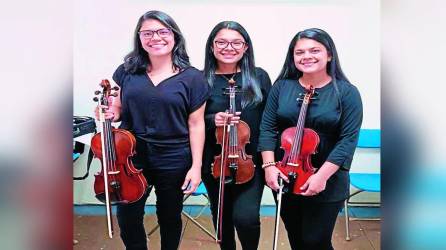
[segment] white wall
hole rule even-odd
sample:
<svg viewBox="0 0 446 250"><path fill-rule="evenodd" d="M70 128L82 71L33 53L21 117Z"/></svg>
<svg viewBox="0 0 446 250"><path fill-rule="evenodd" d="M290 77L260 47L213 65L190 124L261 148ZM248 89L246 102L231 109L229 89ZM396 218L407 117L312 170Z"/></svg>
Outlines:
<svg viewBox="0 0 446 250"><path fill-rule="evenodd" d="M123 58L131 49L133 32L139 17L148 10L161 10L173 17L183 32L186 39L188 52L193 66L202 69L204 61L204 46L211 29L219 22L225 20L233 20L242 24L247 30L251 37L255 54L256 64L266 70L273 81L277 76L283 63L289 43L297 32L306 28L315 27L324 29L331 35L337 47L342 67L350 81L358 87L362 97L364 109L363 128L380 128L380 1L365 0L301 1L220 1L172 1L168 4L163 1L98 1L79 0L74 3L75 20L74 25L74 61L73 65L74 81L74 115L92 115L95 104L92 100L93 94L102 78L110 79L116 67L121 63ZM85 181L84 184L75 183L75 202L90 201L90 192L80 185L91 185ZM375 172L380 171L374 165L369 168L367 164L360 164L354 169ZM268 204L271 200L269 190L265 197ZM374 156L378 162L379 154Z"/></svg>

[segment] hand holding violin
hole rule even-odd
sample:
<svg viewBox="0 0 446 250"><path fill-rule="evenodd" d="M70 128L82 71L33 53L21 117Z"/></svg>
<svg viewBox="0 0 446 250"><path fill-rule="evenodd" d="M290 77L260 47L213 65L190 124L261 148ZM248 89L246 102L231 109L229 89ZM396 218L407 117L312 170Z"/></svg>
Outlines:
<svg viewBox="0 0 446 250"><path fill-rule="evenodd" d="M310 176L306 182L302 185L300 189L302 192L301 194L305 196L317 195L319 193L325 190L327 181L340 167L337 165L333 163L326 161L319 169L316 173Z"/></svg>
<svg viewBox="0 0 446 250"><path fill-rule="evenodd" d="M311 196L316 195L325 190L327 180L321 176L316 173L309 177L305 184L300 187L301 191L302 191L301 195L306 196Z"/></svg>
<svg viewBox="0 0 446 250"><path fill-rule="evenodd" d="M277 167L273 166L272 166L264 169L265 173L265 179L268 186L272 189L276 191L280 188L279 184L278 183L278 178L282 178L285 182L289 182L289 181L286 175L283 174Z"/></svg>
<svg viewBox="0 0 446 250"><path fill-rule="evenodd" d="M235 124L237 124L239 121L241 112L236 112L236 115L231 114L224 112L219 112L215 114L215 119L214 117L215 125L218 127L226 125L224 124L229 124L229 122Z"/></svg>
<svg viewBox="0 0 446 250"><path fill-rule="evenodd" d="M109 109L109 106L101 105L97 105L94 111L96 120L100 120L99 113L99 109L103 109L105 111L104 113L105 119L112 119L112 121L114 117L114 113L113 111ZM112 101L112 97L109 97L109 102L111 105Z"/></svg>

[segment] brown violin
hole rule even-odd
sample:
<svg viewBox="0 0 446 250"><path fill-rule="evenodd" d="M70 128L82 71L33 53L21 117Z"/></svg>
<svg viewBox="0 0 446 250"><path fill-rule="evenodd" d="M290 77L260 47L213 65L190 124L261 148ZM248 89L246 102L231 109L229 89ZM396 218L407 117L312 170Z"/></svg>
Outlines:
<svg viewBox="0 0 446 250"><path fill-rule="evenodd" d="M217 215L216 238L217 243L221 243L222 235L222 220L223 212L224 190L225 184L242 184L247 182L253 178L254 174L255 166L252 160L252 156L247 154L245 151L245 145L249 143L250 135L250 128L245 122L240 120L238 124L234 124L230 123L220 127L216 127L216 135L217 143L221 145L221 154L214 157L214 162L212 165L212 173L215 178L219 178L219 202ZM229 108L227 112L234 115L236 114L236 103L235 96L237 91L236 89L235 82L232 78L228 81L229 85L225 94L229 95Z"/></svg>
<svg viewBox="0 0 446 250"><path fill-rule="evenodd" d="M102 165L101 172L95 174L94 190L97 199L106 204L107 212L108 235L112 239L113 231L113 226L111 218L111 204L122 203L126 204L138 201L145 193L148 187L147 182L141 170L135 168L130 158L135 154L136 140L134 136L128 131L112 127L111 123L111 119L105 119L104 110L99 107L99 116L102 127L102 131L93 136L91 142L91 148L94 156L100 160ZM102 80L101 85L102 89L102 94L100 98L96 97L93 99L101 105L108 106L108 96L117 96L116 92L111 94L112 89L108 80ZM119 90L116 86L113 90ZM101 91L96 91L97 95Z"/></svg>
<svg viewBox="0 0 446 250"><path fill-rule="evenodd" d="M238 124L234 124L230 123L216 128L216 136L217 144L221 144L221 154L214 157L214 162L212 165L212 173L215 178L223 178L223 183L229 183L242 184L247 182L253 178L254 174L254 168L255 166L252 160L252 156L247 154L245 150L245 145L250 141L250 129L246 122L240 120ZM228 80L229 86L225 94L229 94L229 108L227 112L234 115L236 114L236 107L235 94L237 92L234 79Z"/></svg>
<svg viewBox="0 0 446 250"><path fill-rule="evenodd" d="M306 90L306 92L302 99L302 103L296 127L287 128L281 135L281 147L285 152L282 161L276 163L276 167L284 174L288 177L290 181L288 185L294 194L301 194L302 192L300 189L303 184L307 181L310 176L314 174L314 169L311 162L311 155L316 153L316 150L319 143L319 135L313 130L308 128L304 128L308 106L315 92L313 86Z"/></svg>

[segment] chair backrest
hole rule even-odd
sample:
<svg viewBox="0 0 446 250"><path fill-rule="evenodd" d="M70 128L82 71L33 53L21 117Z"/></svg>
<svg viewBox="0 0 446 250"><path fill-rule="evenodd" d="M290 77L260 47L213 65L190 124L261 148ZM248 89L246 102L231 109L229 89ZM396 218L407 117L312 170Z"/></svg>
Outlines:
<svg viewBox="0 0 446 250"><path fill-rule="evenodd" d="M199 185L194 193L192 193L193 196L206 195L207 193L207 191L203 182L201 182L200 185Z"/></svg>
<svg viewBox="0 0 446 250"><path fill-rule="evenodd" d="M357 147L364 148L380 148L381 140L381 136L380 129L361 129L360 131L358 143Z"/></svg>

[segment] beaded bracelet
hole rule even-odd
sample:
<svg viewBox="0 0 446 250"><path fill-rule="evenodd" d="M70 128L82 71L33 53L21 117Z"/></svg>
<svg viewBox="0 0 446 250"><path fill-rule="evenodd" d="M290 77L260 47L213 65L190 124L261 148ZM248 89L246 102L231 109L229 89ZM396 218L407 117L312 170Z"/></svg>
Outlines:
<svg viewBox="0 0 446 250"><path fill-rule="evenodd" d="M275 166L275 162L265 162L267 163L262 164L261 168L262 166L262 170L263 169L273 166Z"/></svg>

